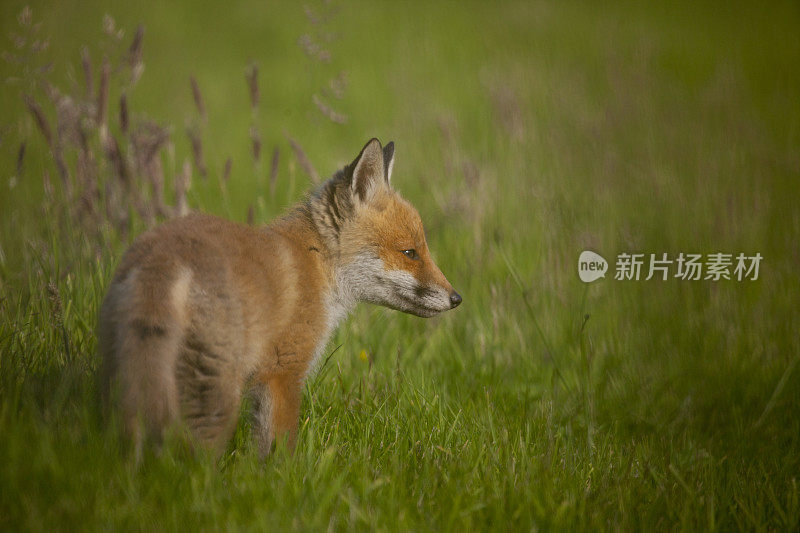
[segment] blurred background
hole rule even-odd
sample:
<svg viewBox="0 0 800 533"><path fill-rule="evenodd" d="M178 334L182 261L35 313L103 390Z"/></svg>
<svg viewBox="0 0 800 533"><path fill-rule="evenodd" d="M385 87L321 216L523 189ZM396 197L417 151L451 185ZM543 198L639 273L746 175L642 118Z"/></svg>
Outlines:
<svg viewBox="0 0 800 533"><path fill-rule="evenodd" d="M800 506L798 285L800 201L800 10L796 2L682 4L549 2L36 2L4 1L0 7L3 58L0 67L0 433L0 525L39 528L80 524L231 527L451 529L460 526L525 528L797 528ZM202 210L252 224L265 224L350 160L372 136L397 143L393 185L421 211L433 257L465 300L459 309L428 321L362 305L331 340L331 356L306 389L299 450L260 467L248 443L245 423L220 466L168 452L140 474L127 468L115 433L99 421L94 399L96 313L114 266L130 241L148 227L187 210ZM757 281L613 280L614 261L619 253L718 253L763 255ZM607 277L587 286L576 275L578 255L592 249L611 262Z"/></svg>

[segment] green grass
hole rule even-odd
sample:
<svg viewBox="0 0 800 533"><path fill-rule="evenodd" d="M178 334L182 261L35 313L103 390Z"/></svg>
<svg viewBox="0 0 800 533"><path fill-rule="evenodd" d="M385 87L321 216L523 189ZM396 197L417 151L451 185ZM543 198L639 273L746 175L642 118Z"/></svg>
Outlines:
<svg viewBox="0 0 800 533"><path fill-rule="evenodd" d="M373 136L397 142L394 183L420 209L437 263L464 297L462 307L429 321L363 305L335 334L329 349L339 348L305 389L297 450L258 462L245 419L220 462L173 445L134 469L126 458L116 426L103 423L95 400L96 316L105 287L127 243L110 233L102 243L89 241L76 227L56 227L54 212L42 210L41 174L52 165L13 84L0 87L0 126L6 127L0 158L0 521L2 529L374 529L389 530L556 529L799 529L800 525L800 316L798 312L800 135L800 14L795 4L658 7L637 3L595 4L345 3L330 25L339 35L330 65L313 65L295 43L309 27L300 6L263 4L224 7L213 5L78 2L31 7L52 40L56 80L75 79L81 43L98 43L104 9L130 30L144 22L146 71L131 98L132 108L173 125L177 154L188 154L182 128L194 111L187 78L197 76L210 116L204 135L212 179L193 183L191 206L243 221L251 203L261 223L278 214L310 186L290 154L284 131L300 141L321 173L330 174ZM618 253L760 252L764 257L758 281L599 281L587 286L576 277L577 256L591 248L613 261ZM249 111L243 73L251 58L261 65L262 106L257 117L267 154L276 143L283 150L276 195L269 196L265 168L254 170L249 158ZM349 116L347 125L332 124L315 111L310 96L341 68L348 71L350 86L337 108ZM30 138L24 173L12 188L17 142ZM20 3L0 5L1 34L13 31ZM228 154L235 163L224 202L215 181ZM53 282L61 300L61 315L46 286Z"/></svg>

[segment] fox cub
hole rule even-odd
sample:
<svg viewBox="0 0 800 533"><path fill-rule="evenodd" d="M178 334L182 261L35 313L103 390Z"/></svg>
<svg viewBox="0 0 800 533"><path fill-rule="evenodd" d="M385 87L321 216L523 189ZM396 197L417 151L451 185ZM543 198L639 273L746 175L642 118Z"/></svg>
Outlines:
<svg viewBox="0 0 800 533"><path fill-rule="evenodd" d="M101 387L104 399L119 409L125 429L140 456L143 438L159 441L167 427L179 421L196 439L219 453L224 450L235 429L243 393L253 395L255 408L255 433L261 455L268 454L276 438L285 440L291 449L296 441L302 385L336 326L358 302L369 302L427 318L459 305L462 299L432 260L418 212L390 186L394 157L394 143L382 147L376 138L367 143L355 160L310 194L307 199L267 227L255 228L207 215L194 214L171 221L140 236L123 257L102 304L99 319L99 348L102 360Z"/></svg>

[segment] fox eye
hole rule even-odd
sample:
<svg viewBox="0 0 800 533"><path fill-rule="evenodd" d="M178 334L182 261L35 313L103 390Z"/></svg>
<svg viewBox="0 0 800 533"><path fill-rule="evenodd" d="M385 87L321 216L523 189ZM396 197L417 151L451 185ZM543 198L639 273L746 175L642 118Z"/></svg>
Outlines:
<svg viewBox="0 0 800 533"><path fill-rule="evenodd" d="M408 249L406 250L402 250L403 254L410 259L414 260L418 260L420 258L419 257L415 249Z"/></svg>

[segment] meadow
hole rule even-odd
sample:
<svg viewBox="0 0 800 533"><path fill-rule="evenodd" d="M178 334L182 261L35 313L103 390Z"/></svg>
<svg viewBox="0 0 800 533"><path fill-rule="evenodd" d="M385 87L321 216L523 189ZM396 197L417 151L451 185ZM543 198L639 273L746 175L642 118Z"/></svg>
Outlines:
<svg viewBox="0 0 800 533"><path fill-rule="evenodd" d="M793 2L663 5L642 3L318 2L37 2L0 4L0 214L0 529L9 530L624 530L797 530L800 526L800 283L800 38L800 10ZM245 408L235 437L221 460L188 450L177 441L133 466L114 420L104 421L97 400L97 310L118 259L137 233L186 207L264 225L354 156L372 136L397 143L393 185L420 210L436 262L465 300L458 309L428 320L363 305L334 333L323 366L305 386L297 449L258 461ZM620 253L720 253L763 256L757 280L614 280L615 260ZM87 152L64 150L61 168L52 147L68 146L69 128L60 128L51 85L72 96ZM117 175L140 130L158 136L154 158L122 186ZM592 249L610 262L606 277L586 285L578 278L578 255ZM87 198L66 189L101 185ZM88 182L81 181L83 164L96 169ZM84 85L86 57L91 67L91 90ZM104 90L102 57L110 59Z"/></svg>

